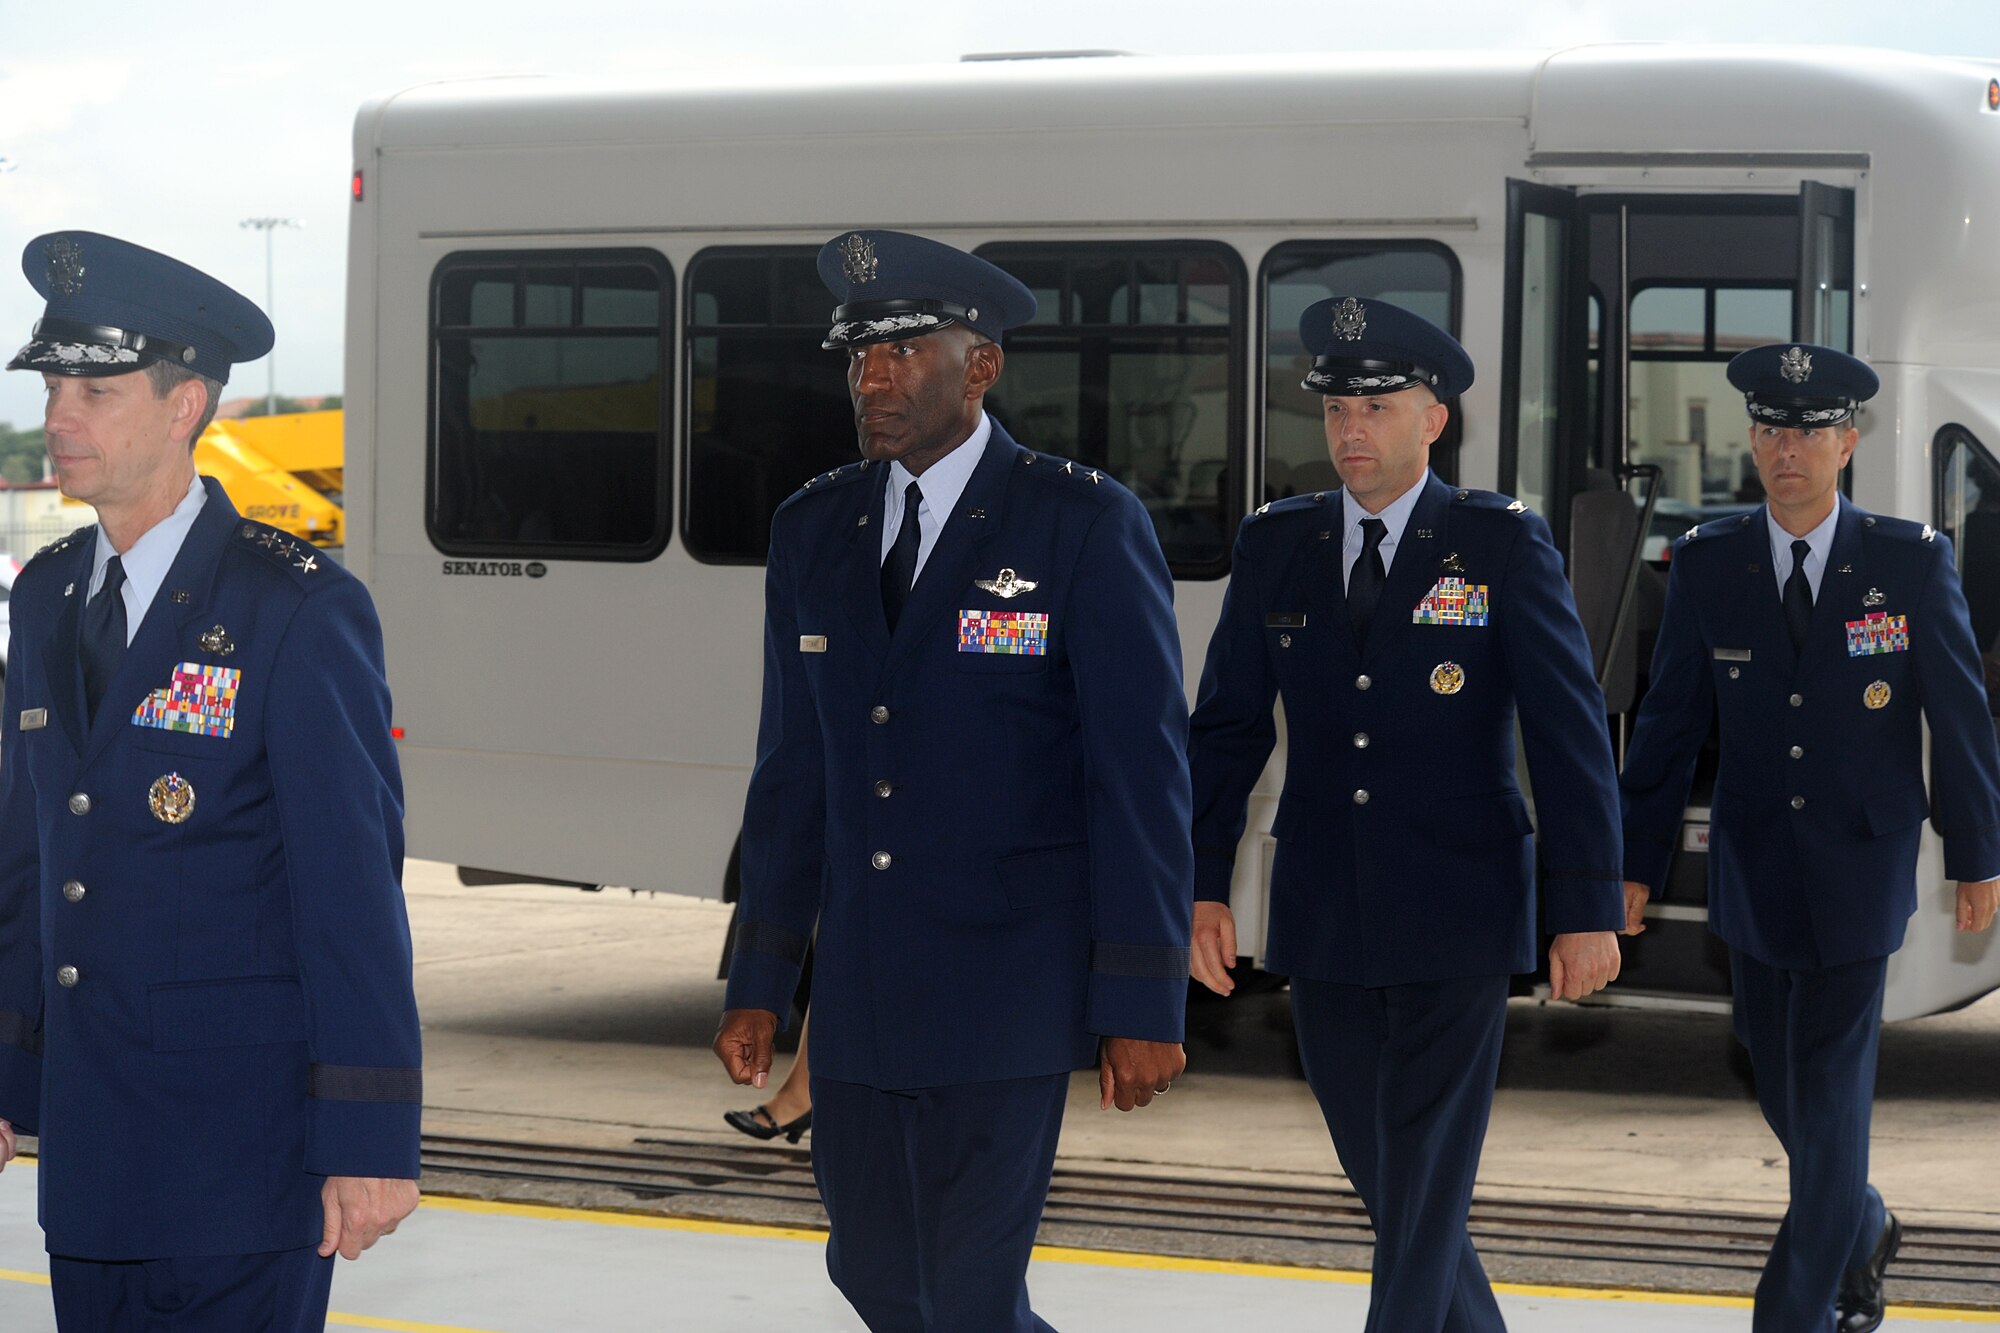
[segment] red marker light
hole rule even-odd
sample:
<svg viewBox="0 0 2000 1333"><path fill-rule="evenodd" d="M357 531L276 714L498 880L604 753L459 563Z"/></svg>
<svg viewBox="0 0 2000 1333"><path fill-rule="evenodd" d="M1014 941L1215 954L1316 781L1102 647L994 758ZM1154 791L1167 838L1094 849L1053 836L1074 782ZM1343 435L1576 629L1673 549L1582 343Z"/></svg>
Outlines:
<svg viewBox="0 0 2000 1333"><path fill-rule="evenodd" d="M1989 111L2000 111L2000 79L1990 79L1987 90L1986 101Z"/></svg>
<svg viewBox="0 0 2000 1333"><path fill-rule="evenodd" d="M392 726L391 731L392 739L399 741L405 739L405 729L399 726Z"/></svg>
<svg viewBox="0 0 2000 1333"><path fill-rule="evenodd" d="M351 195L353 202L358 203L362 202L364 196L363 181L363 172L357 168L353 173L351 183Z"/></svg>

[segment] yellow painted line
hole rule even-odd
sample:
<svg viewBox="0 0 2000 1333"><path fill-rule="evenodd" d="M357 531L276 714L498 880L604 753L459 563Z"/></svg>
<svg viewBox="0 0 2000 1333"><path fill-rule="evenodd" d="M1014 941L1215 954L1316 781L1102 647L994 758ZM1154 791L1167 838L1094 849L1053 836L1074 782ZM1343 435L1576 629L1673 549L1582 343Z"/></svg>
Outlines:
<svg viewBox="0 0 2000 1333"><path fill-rule="evenodd" d="M549 1221L575 1222L657 1231L824 1243L828 1234L822 1229L731 1223L551 1206L429 1196L420 1205L426 1210ZM1036 1245L1032 1255L1037 1261L1134 1270L1185 1272L1366 1286L1371 1275L1359 1272ZM1675 1306L1751 1308L1750 1298L1619 1289L1603 1289L1493 1283L1496 1293L1543 1299L1582 1300ZM328 1324L405 1333L492 1333L462 1326L415 1322L330 1312ZM1891 1305L1887 1314L1901 1320L2000 1326L2000 1312ZM48 1275L0 1268L0 1280L48 1286Z"/></svg>
<svg viewBox="0 0 2000 1333"><path fill-rule="evenodd" d="M482 1215L519 1217L696 1234L708 1234L824 1243L828 1234L822 1229L729 1223L564 1207L426 1196L423 1208ZM1183 1272L1357 1285L1369 1284L1369 1273L1037 1245L1032 1254L1037 1261L1125 1269ZM1493 1283L1495 1292L1534 1298L1749 1309L1751 1298L1620 1289L1604 1289ZM1913 1321L2000 1325L2000 1312L1900 1306L1890 1306L1890 1316Z"/></svg>
<svg viewBox="0 0 2000 1333"><path fill-rule="evenodd" d="M391 1331L395 1333L494 1333L494 1331L474 1329L464 1326L419 1322L331 1312L327 1316L327 1325Z"/></svg>

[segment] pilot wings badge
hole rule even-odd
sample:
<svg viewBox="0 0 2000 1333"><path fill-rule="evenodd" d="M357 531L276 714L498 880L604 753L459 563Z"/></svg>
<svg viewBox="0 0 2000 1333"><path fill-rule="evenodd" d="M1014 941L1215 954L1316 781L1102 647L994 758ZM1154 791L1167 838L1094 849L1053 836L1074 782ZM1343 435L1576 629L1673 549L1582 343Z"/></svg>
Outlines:
<svg viewBox="0 0 2000 1333"><path fill-rule="evenodd" d="M1010 599L1023 593L1033 591L1039 584L1035 581L1019 579L1014 568L1001 568L996 578L989 580L975 580L973 585L983 591L991 593L1003 599Z"/></svg>

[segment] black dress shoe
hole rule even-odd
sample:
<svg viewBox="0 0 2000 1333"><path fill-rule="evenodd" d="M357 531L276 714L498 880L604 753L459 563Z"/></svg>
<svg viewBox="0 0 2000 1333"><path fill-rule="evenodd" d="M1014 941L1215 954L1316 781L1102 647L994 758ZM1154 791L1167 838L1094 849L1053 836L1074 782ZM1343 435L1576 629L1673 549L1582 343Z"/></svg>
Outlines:
<svg viewBox="0 0 2000 1333"><path fill-rule="evenodd" d="M1837 1328L1840 1333L1872 1333L1884 1323L1886 1308L1883 1285L1886 1268L1900 1246L1902 1227L1893 1213L1886 1213L1884 1226L1870 1255L1865 1269L1851 1271L1843 1275L1837 1303Z"/></svg>
<svg viewBox="0 0 2000 1333"><path fill-rule="evenodd" d="M747 1135L760 1140L768 1140L784 1135L789 1142L796 1144L811 1127L812 1115L811 1110L783 1125L778 1124L770 1114L766 1106L761 1105L751 1111L733 1110L725 1113L725 1122Z"/></svg>

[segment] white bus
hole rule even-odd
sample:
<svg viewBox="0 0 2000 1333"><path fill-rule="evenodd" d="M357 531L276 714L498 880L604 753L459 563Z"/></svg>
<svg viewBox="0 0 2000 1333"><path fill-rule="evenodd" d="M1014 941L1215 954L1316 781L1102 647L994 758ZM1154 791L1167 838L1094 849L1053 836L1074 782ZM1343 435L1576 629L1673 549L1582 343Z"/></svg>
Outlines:
<svg viewBox="0 0 2000 1333"><path fill-rule="evenodd" d="M554 879L727 895L759 701L762 568L771 510L801 482L855 454L839 358L818 348L831 304L813 274L815 248L844 228L879 225L923 232L984 254L1036 290L1042 313L1012 336L992 411L1026 444L1106 468L1145 499L1174 572L1190 691L1221 602L1234 527L1263 500L1334 486L1294 324L1301 308L1332 291L1395 300L1456 330L1480 370L1433 459L1446 479L1516 494L1547 515L1567 550L1605 671L1613 734L1623 736L1657 622L1666 536L1757 501L1743 408L1721 372L1735 349L1783 338L1849 346L1883 374L1848 481L1856 502L1934 524L1954 539L1983 647L2000 634L2000 65L1866 51L1608 46L1547 53L1245 59L1019 58L945 66L623 83L512 78L424 85L366 105L356 119L346 379L349 561L373 590L385 624L415 855ZM1698 782L1668 893L1613 993L1626 1001L1720 1007L1729 986L1722 951L1704 928L1705 798ZM1956 934L1935 835L1926 834L1920 909L1889 977L1889 1018L1947 1010L2000 986L2000 945ZM1246 947L1258 955L1278 759L1260 788L1235 890ZM1629 466L1658 470L1658 508L1639 532Z"/></svg>

